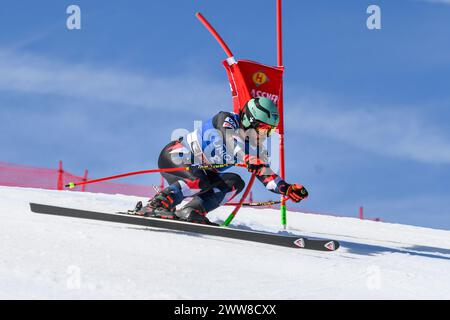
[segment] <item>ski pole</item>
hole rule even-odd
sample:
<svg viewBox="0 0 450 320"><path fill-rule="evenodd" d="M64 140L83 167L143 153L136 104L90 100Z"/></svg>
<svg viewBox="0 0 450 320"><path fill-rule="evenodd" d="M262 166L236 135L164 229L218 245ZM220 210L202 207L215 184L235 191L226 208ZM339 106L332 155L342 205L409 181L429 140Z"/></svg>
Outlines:
<svg viewBox="0 0 450 320"><path fill-rule="evenodd" d="M247 207L260 207L276 205L281 203L281 200L276 201L272 200L268 201L262 202L246 202L242 203L242 206ZM233 203L229 202L224 204L226 206L236 206L240 203Z"/></svg>
<svg viewBox="0 0 450 320"><path fill-rule="evenodd" d="M222 225L222 227L227 227L231 222L234 218L241 207L244 206L252 207L259 206L263 206L282 203L282 201L270 201L264 202L250 203L246 203L244 202L251 188L254 181L255 175L252 175L252 176L249 182L248 188L242 197L239 203L226 203L223 205L230 206L236 206L232 213L227 218ZM284 202L290 200L288 199L290 198L283 197Z"/></svg>
<svg viewBox="0 0 450 320"><path fill-rule="evenodd" d="M66 188L72 189L78 186L106 181L126 177L136 175L152 173L170 172L185 171L189 171L193 169L198 169L202 170L207 169L218 169L233 166L242 167L246 166L242 164L208 164L206 165L193 165L184 167L170 168L154 169L138 171L121 174L90 180L76 183L72 182L65 185Z"/></svg>
<svg viewBox="0 0 450 320"><path fill-rule="evenodd" d="M291 199L285 196L281 196L283 197L283 200L272 200L261 202L244 202L243 201L242 206L249 207L269 206L274 205L281 204L284 199L285 202L290 200ZM236 203L228 202L223 205L225 206L236 206L240 204L238 203Z"/></svg>

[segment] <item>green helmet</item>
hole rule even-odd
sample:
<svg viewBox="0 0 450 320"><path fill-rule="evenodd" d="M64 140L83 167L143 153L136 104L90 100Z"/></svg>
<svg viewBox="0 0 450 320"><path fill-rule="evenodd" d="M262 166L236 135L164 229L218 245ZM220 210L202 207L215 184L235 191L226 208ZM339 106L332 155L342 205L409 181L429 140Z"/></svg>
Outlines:
<svg viewBox="0 0 450 320"><path fill-rule="evenodd" d="M252 129L257 129L262 126L265 127L269 126L273 129L277 127L279 122L279 112L277 107L272 100L263 97L259 97L250 99L245 105L241 114L241 122L245 129L254 128Z"/></svg>

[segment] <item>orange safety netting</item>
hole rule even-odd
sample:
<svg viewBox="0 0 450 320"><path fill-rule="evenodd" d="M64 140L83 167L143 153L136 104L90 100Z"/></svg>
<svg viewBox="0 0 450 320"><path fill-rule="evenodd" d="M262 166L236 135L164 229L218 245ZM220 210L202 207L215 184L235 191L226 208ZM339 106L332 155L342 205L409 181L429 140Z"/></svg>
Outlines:
<svg viewBox="0 0 450 320"><path fill-rule="evenodd" d="M61 168L57 169L51 169L20 165L10 163L0 162L0 185L5 186L21 187L38 188L54 190L61 190L64 185L70 182L81 182L85 178L69 173ZM76 188L71 190L99 193L132 195L136 196L151 197L156 193L152 186L123 183L107 182L100 183Z"/></svg>

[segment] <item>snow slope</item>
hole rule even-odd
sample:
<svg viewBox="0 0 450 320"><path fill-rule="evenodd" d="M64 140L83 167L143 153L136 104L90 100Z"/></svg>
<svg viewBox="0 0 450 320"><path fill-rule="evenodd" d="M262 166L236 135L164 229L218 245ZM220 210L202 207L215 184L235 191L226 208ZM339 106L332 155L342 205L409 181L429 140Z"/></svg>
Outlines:
<svg viewBox="0 0 450 320"><path fill-rule="evenodd" d="M397 299L450 299L450 231L437 230L410 226L292 212L288 214L289 232L320 237L330 237L341 241L342 246L337 252L324 253L265 245L256 243L103 222L34 214L30 212L28 203L33 202L109 212L131 208L139 198L127 196L53 191L0 186L0 298L65 299L263 299L369 299L374 298ZM270 209L242 209L233 226L279 232L279 211ZM228 206L210 214L211 220L224 220L230 210Z"/></svg>

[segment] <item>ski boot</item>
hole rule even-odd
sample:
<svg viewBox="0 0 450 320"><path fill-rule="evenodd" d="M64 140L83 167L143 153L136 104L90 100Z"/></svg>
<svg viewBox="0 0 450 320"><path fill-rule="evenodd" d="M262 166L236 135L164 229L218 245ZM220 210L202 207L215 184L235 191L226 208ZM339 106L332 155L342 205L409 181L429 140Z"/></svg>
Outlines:
<svg viewBox="0 0 450 320"><path fill-rule="evenodd" d="M218 224L211 222L206 216L208 212L204 208L200 202L195 197L193 200L180 210L176 211L176 214L180 220L192 223L196 223L201 224L218 226Z"/></svg>
<svg viewBox="0 0 450 320"><path fill-rule="evenodd" d="M137 204L135 208L132 212L137 215L148 217L153 217L165 219L178 219L178 217L175 213L175 207L174 200L172 195L173 191L167 188L160 192L153 198L149 200L145 207L140 200Z"/></svg>

